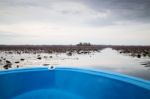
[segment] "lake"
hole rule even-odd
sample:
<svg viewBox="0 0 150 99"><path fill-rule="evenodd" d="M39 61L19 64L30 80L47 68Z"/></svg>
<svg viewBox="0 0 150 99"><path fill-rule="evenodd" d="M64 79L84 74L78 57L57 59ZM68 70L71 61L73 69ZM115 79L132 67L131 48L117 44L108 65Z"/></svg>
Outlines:
<svg viewBox="0 0 150 99"><path fill-rule="evenodd" d="M33 67L52 66L50 65L57 67L76 67L80 68L97 69L106 70L120 73L130 75L144 79L149 80L150 80L150 67L142 65L142 63L150 61L150 58L148 57L143 57L139 58L135 57L132 57L126 54L121 54L117 51L110 48L106 48L98 52L93 52L86 54L77 54L75 53L69 56L65 53L54 53L50 54L46 53L40 53L36 54L26 53L19 54L13 53L9 54L4 52L0 52L0 54L1 58L5 58L5 60L9 60L12 64L12 68L10 69L19 68ZM3 70L4 70L3 66L7 63L3 60L1 60L0 63L0 69Z"/></svg>

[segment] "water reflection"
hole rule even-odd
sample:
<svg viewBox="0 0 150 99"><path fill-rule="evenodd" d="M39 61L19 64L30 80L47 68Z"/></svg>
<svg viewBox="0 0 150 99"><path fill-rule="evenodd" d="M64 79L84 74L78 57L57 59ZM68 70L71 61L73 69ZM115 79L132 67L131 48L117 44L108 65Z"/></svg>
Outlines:
<svg viewBox="0 0 150 99"><path fill-rule="evenodd" d="M9 54L2 52L0 54L1 55L0 66L1 69L5 69L2 67L7 64L6 61L7 60L9 60L11 62L12 66L12 68L29 67L40 66L44 66L55 65L56 67L63 66L69 66L83 68L84 68L103 69L130 75L150 80L150 66L144 64L149 64L150 59L147 57L142 57L140 58L136 57L132 57L128 55L124 54L119 54L121 53L117 51L110 48L107 48L99 52L92 52L85 54L83 54L71 53L71 55L68 53L50 53L52 54L47 53L43 53L33 54L27 53L19 54L13 53ZM5 61L4 60L5 57Z"/></svg>

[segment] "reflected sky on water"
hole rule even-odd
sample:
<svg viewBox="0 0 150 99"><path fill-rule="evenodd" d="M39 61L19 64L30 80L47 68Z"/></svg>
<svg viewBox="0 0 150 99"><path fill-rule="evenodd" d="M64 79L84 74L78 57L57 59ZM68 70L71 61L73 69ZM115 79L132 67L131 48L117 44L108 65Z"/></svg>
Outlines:
<svg viewBox="0 0 150 99"><path fill-rule="evenodd" d="M75 54L75 52L72 56L68 56L66 53L58 54L59 53L48 54L44 53L38 54L7 54L3 52L0 53L1 57L5 57L7 61L8 60L12 62L12 66L13 68L17 68L17 64L20 67L30 67L43 66L53 65L57 67L63 66L70 67L87 68L107 70L116 72L130 75L150 80L150 67L145 67L144 65L140 65L143 63L141 62L150 61L150 58L146 57L144 58L140 58L132 57L128 55L121 54L115 50L110 49L112 48L107 48L99 52L93 52L89 54ZM3 68L2 68L5 63L6 62L2 61L1 60L0 65L1 70L3 70ZM37 59L37 57L38 55L42 58L41 59ZM23 61L19 60L22 58L26 60ZM18 61L20 63L14 63Z"/></svg>

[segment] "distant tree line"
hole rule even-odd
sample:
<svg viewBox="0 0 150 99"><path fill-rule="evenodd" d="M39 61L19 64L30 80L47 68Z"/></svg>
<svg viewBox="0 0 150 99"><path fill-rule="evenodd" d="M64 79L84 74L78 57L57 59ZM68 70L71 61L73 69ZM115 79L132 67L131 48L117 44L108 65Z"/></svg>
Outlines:
<svg viewBox="0 0 150 99"><path fill-rule="evenodd" d="M81 43L77 44L77 46L91 46L93 44L89 43L85 43L79 42Z"/></svg>

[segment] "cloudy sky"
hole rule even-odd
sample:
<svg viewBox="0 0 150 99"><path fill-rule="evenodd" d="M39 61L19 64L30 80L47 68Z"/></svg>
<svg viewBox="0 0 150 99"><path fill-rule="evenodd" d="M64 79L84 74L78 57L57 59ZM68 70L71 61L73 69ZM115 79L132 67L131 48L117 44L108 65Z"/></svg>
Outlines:
<svg viewBox="0 0 150 99"><path fill-rule="evenodd" d="M90 42L94 44L102 44L125 45L150 45L150 0L0 0L0 44L75 44L79 42Z"/></svg>

